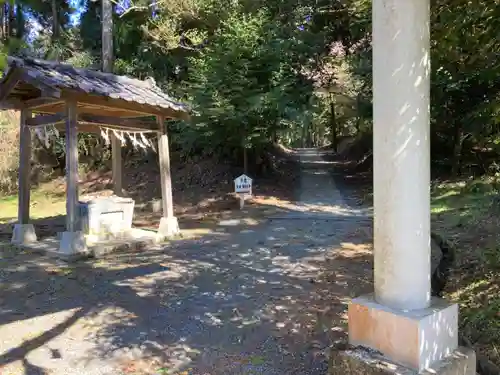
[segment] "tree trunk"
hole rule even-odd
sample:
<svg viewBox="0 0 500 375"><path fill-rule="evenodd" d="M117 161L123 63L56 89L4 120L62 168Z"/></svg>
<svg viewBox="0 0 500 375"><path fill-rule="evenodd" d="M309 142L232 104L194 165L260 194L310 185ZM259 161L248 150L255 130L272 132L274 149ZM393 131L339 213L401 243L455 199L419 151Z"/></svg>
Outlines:
<svg viewBox="0 0 500 375"><path fill-rule="evenodd" d="M14 10L14 5L11 3L9 3L8 8L8 25L9 31L8 33L9 37L14 37L15 35L15 28L16 20Z"/></svg>
<svg viewBox="0 0 500 375"><path fill-rule="evenodd" d="M337 134L337 124L335 112L335 106L333 98L331 98L330 101L330 121L331 141L333 149L336 153L337 149L337 145L338 141Z"/></svg>
<svg viewBox="0 0 500 375"><path fill-rule="evenodd" d="M319 142L319 146L324 146L325 144L325 127L323 122L322 122L318 124L318 132Z"/></svg>
<svg viewBox="0 0 500 375"><path fill-rule="evenodd" d="M243 159L244 173L247 174L248 174L248 150L245 146L243 149Z"/></svg>
<svg viewBox="0 0 500 375"><path fill-rule="evenodd" d="M278 132L276 128L275 127L272 131L271 135L271 139L273 143L278 143Z"/></svg>
<svg viewBox="0 0 500 375"><path fill-rule="evenodd" d="M453 146L452 165L451 173L453 177L457 177L460 171L461 159L462 154L463 134L463 128L460 122L455 123L455 133Z"/></svg>
<svg viewBox="0 0 500 375"><path fill-rule="evenodd" d="M312 127L310 122L308 122L307 129L306 147L312 147L313 141L313 132Z"/></svg>
<svg viewBox="0 0 500 375"><path fill-rule="evenodd" d="M59 15L56 0L52 0L51 2L52 14L52 40L53 42L59 39L60 34Z"/></svg>
<svg viewBox="0 0 500 375"><path fill-rule="evenodd" d="M154 18L156 17L157 7L157 5L156 0L152 0L150 4L151 17Z"/></svg>
<svg viewBox="0 0 500 375"><path fill-rule="evenodd" d="M360 133L360 128L362 117L361 118L360 103L360 99L358 95L356 98L356 121L355 125L356 131L356 135Z"/></svg>
<svg viewBox="0 0 500 375"><path fill-rule="evenodd" d="M0 7L0 13L1 31L0 29L1 34L1 38L4 43L6 39L5 26L5 11L7 4L4 4L4 5Z"/></svg>
<svg viewBox="0 0 500 375"><path fill-rule="evenodd" d="M102 0L101 16L102 24L102 71L105 72L112 73L113 71L114 58L113 43L113 10L111 0ZM119 196L124 195L122 175L122 165L121 144L118 138L113 133L111 137L112 161L112 174L114 194ZM168 141L166 148L168 154ZM165 156L169 158L169 155Z"/></svg>
<svg viewBox="0 0 500 375"><path fill-rule="evenodd" d="M318 124L316 123L313 128L314 129L313 138L313 145L314 147L318 147L319 145L319 135Z"/></svg>
<svg viewBox="0 0 500 375"><path fill-rule="evenodd" d="M306 141L307 131L307 127L304 123L302 127L301 140L301 146L302 148L306 147Z"/></svg>
<svg viewBox="0 0 500 375"><path fill-rule="evenodd" d="M16 8L16 37L21 40L24 36L25 32L25 20L23 16L23 10L21 5L17 3Z"/></svg>
<svg viewBox="0 0 500 375"><path fill-rule="evenodd" d="M112 5L111 0L102 0L102 10L101 14L102 28L102 70L105 72L113 72L113 28L112 9Z"/></svg>

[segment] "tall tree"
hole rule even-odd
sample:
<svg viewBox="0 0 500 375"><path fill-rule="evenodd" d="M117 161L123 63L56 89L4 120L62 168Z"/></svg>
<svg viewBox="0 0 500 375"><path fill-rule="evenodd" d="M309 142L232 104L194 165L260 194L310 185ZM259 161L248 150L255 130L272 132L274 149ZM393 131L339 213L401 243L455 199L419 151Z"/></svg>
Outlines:
<svg viewBox="0 0 500 375"><path fill-rule="evenodd" d="M112 73L113 71L113 63L114 59L113 46L113 8L111 0L102 0L102 6L101 11L102 19L102 71ZM112 164L113 186L114 193L117 195L122 195L123 191L122 180L122 170L121 147L120 141L114 134L111 138L112 156Z"/></svg>
<svg viewBox="0 0 500 375"><path fill-rule="evenodd" d="M58 40L60 36L60 27L59 20L58 7L57 0L51 0L52 23L52 40L53 42Z"/></svg>
<svg viewBox="0 0 500 375"><path fill-rule="evenodd" d="M113 72L113 62L114 58L113 53L113 9L112 5L111 0L101 0L101 8L102 38L102 70L105 72Z"/></svg>

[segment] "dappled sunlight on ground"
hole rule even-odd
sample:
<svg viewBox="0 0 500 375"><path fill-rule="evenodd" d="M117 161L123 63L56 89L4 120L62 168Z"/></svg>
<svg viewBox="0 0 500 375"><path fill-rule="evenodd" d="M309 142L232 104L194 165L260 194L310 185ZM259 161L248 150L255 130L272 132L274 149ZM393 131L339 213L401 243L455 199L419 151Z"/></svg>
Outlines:
<svg viewBox="0 0 500 375"><path fill-rule="evenodd" d="M172 242L164 248L154 247L139 253L113 254L102 259L67 266L52 259L36 257L28 254L11 255L3 259L6 263L2 293L13 311L19 311L19 317L4 310L0 316L0 333L14 321L19 321L18 333L22 331L25 319L32 319L38 326L38 319L55 311L79 311L79 318L68 327L43 341L34 351L58 350L61 355L58 366L72 358L73 368L92 368L103 365L119 368L131 374L152 374L162 367L180 371L191 367L193 374L221 374L220 369L245 369L262 368L263 374L282 374L269 359L286 366L297 361L307 368L320 367L330 341L345 335L345 309L350 297L368 287L362 280L370 278L369 247L361 237L358 242L341 242L341 238L349 239L358 228L349 223L329 235L321 221L293 221L256 226L229 227L222 235L214 232L196 239L180 239ZM11 294L22 292L29 296L25 301L11 299ZM9 356L0 356L0 364L15 363ZM36 359L30 365L45 368L52 366L39 363ZM66 352L80 344L77 352ZM23 358L29 354L21 351L18 357ZM2 350L19 346L17 342Z"/></svg>
<svg viewBox="0 0 500 375"><path fill-rule="evenodd" d="M365 220L353 211L350 216L345 202L336 205L334 201L339 196L329 197L334 185L328 185L322 194L310 195L306 204L314 204L313 199L345 210L345 216L295 218L287 215L271 218L269 211L262 215L255 215L255 202L229 215L215 215L209 220L193 220L184 235L161 246L151 246L142 250L110 254L98 259L68 265L52 259L17 251L8 245L1 246L0 275L2 306L0 313L0 338L4 335L4 327L19 321L16 331L21 337L35 327L44 332L41 339L24 343L0 344L0 366L17 364L20 373L39 374L44 372L58 374L115 375L180 374L184 371L194 375L244 374L279 375L323 375L327 365L326 354L330 344L346 335L346 307L350 298L370 290L372 277L371 252L371 220ZM45 327L41 322L43 317L64 311L73 312ZM309 183L329 182L329 175L317 174Z"/></svg>

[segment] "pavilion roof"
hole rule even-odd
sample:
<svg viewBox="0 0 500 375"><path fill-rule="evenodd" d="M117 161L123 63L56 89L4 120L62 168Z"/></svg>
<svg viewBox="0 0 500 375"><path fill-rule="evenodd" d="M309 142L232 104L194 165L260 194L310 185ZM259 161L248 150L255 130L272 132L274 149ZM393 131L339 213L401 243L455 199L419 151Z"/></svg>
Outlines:
<svg viewBox="0 0 500 375"><path fill-rule="evenodd" d="M187 106L174 100L157 86L153 79L141 80L88 69L77 68L67 64L30 58L8 57L8 70L0 84L0 101L5 102L24 103L45 98L54 101L74 98L81 103L90 102L92 108L99 107L99 99L105 99L104 105L112 111L118 108L120 112L120 117L133 117L127 110L133 110L136 117L148 115L161 115L174 118L180 117L184 119L188 112ZM40 113L56 113L61 108L47 108L44 110L40 109ZM93 113L92 109L87 111L89 113Z"/></svg>

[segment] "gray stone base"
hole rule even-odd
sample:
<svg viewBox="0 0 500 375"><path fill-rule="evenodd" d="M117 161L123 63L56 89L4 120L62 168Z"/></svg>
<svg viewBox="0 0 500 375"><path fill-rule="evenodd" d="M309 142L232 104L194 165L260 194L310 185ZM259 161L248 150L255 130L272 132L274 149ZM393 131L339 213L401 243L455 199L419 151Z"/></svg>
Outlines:
<svg viewBox="0 0 500 375"><path fill-rule="evenodd" d="M330 358L329 370L328 375L476 375L476 358L474 350L460 347L450 355L444 359L435 363L431 367L420 372L397 364L389 360L373 350L362 347L349 347L344 350L333 349Z"/></svg>
<svg viewBox="0 0 500 375"><path fill-rule="evenodd" d="M86 244L85 235L81 232L62 232L60 238L59 251L57 252L57 256L65 260L73 260L88 256L89 252Z"/></svg>
<svg viewBox="0 0 500 375"><path fill-rule="evenodd" d="M90 243L86 242L86 249L81 247L80 240L80 234L75 234L67 232L58 233L57 237L48 237L35 242L19 245L21 247L31 252L38 253L63 260L67 262L71 262L89 258L97 258L102 257L114 252L127 251L146 251L149 249L157 249L156 245L156 231L143 230L136 228L132 228L132 230L122 233L121 237L117 239Z"/></svg>
<svg viewBox="0 0 500 375"><path fill-rule="evenodd" d="M176 217L172 216L173 217L162 217L160 221L159 227L157 233L157 241L161 242L165 239L178 235L180 232L178 221Z"/></svg>
<svg viewBox="0 0 500 375"><path fill-rule="evenodd" d="M15 224L11 241L12 244L19 245L27 244L32 243L37 241L37 236L33 224Z"/></svg>
<svg viewBox="0 0 500 375"><path fill-rule="evenodd" d="M157 233L154 231L144 230L136 228L132 228L132 229L122 233L120 237L114 240L100 241L91 243L87 242L87 246L94 257L99 258L115 252L136 251L143 251L157 243L156 239Z"/></svg>

